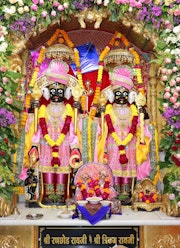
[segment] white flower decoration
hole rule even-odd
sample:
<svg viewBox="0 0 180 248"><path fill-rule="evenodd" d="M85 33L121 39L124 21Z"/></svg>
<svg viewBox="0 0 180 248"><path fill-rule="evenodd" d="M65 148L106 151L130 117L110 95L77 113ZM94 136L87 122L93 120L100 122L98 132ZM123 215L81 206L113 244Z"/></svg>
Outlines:
<svg viewBox="0 0 180 248"><path fill-rule="evenodd" d="M0 52L6 52L8 45L8 43L6 42L2 42L0 45Z"/></svg>

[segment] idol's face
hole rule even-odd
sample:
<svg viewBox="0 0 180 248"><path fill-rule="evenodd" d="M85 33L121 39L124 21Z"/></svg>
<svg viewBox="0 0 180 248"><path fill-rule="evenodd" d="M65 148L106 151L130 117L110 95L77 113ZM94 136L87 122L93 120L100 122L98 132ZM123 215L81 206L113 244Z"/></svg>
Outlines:
<svg viewBox="0 0 180 248"><path fill-rule="evenodd" d="M50 96L51 101L54 102L63 102L64 100L64 94L65 88L63 84L57 83L53 83L53 84L49 86Z"/></svg>
<svg viewBox="0 0 180 248"><path fill-rule="evenodd" d="M128 100L129 91L125 88L123 87L121 87L114 90L114 98L115 96L114 101L117 105L118 104L122 105L127 104Z"/></svg>

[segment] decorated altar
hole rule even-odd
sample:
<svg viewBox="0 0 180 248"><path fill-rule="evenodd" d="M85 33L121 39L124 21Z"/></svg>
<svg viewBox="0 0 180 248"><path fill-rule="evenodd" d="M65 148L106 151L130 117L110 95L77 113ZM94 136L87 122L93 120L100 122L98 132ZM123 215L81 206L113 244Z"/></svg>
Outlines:
<svg viewBox="0 0 180 248"><path fill-rule="evenodd" d="M13 232L13 242L17 242L17 247L24 247L24 241L19 242L10 226L26 226L31 233L32 247L42 247L52 243L47 241L53 227L70 226L65 236L72 235L69 245L73 245L76 239L71 232L72 227L105 226L118 229L119 235L115 236L107 231L100 232L96 230L99 236L90 237L88 230L76 234L81 236L85 246L94 244L111 247L158 247L158 242L170 245L170 241L164 242L166 235L173 235L172 241L176 244L179 237L173 226L179 227L178 221L180 200L179 195L180 170L179 145L180 141L179 126L179 13L179 1L173 1L54 1L33 0L26 3L22 0L12 1L3 0L0 18L0 76L1 80L0 91L0 129L1 133L0 144L0 231L6 222L8 226L3 235ZM157 226L157 233L164 224L169 226L159 239L151 237L146 243L147 233ZM72 213L67 221L58 215L60 210L67 214ZM104 235L110 236L107 242L103 238L97 239ZM125 229L129 229L127 236L122 234ZM92 199L98 199L98 203L93 204ZM18 201L24 197L23 203ZM135 241L129 238L133 235ZM44 223L48 220L48 226Z"/></svg>

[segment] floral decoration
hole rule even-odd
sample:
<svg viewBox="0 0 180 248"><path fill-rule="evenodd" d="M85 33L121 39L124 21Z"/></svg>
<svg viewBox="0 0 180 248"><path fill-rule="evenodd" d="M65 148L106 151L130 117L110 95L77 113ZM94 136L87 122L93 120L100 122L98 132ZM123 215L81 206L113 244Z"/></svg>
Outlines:
<svg viewBox="0 0 180 248"><path fill-rule="evenodd" d="M168 169L166 174L164 178L164 193L167 193L168 195L169 201L171 206L174 205L178 205L176 206L180 207L180 171L179 169L175 164Z"/></svg>
<svg viewBox="0 0 180 248"><path fill-rule="evenodd" d="M14 82L12 78L14 74L7 71L5 66L1 66L0 69L1 73L0 74L1 85L0 90L0 201L2 198L10 201L11 197L14 192L14 187L16 186L15 177L14 165L12 161L12 156L15 152L15 145L17 142L17 138L13 129L13 126L17 123L17 119L15 116L15 109L17 110L16 102L15 99L13 100L15 88Z"/></svg>
<svg viewBox="0 0 180 248"><path fill-rule="evenodd" d="M140 201L145 202L147 204L156 202L158 197L156 193L148 192L149 193L145 192L141 192L138 194L139 200Z"/></svg>
<svg viewBox="0 0 180 248"><path fill-rule="evenodd" d="M80 189L83 199L86 199L88 197L94 197L92 196L102 197L103 201L104 200L108 199L109 195L109 189L110 183L108 179L109 178L105 178L103 185L103 187L101 184L99 178L94 179L90 178L89 177L87 184L87 185L81 180L77 182L77 187Z"/></svg>
<svg viewBox="0 0 180 248"><path fill-rule="evenodd" d="M160 148L165 154L165 159L159 163L161 167L166 169L171 178L168 182L171 186L173 182L179 182L179 176L175 171L179 171L180 161L180 154L179 150L180 138L179 126L180 110L180 75L179 71L180 63L180 0L166 0L162 1L158 0L94 0L64 0L60 1L56 0L1 0L0 11L0 78L1 82L0 87L0 109L6 109L6 114L9 115L7 111L11 112L16 111L18 106L16 97L18 96L16 79L20 76L18 74L8 70L9 57L13 50L13 46L10 40L10 33L15 33L18 38L23 34L26 40L33 35L38 33L41 27L45 28L54 23L60 23L60 18L66 19L67 21L71 21L71 16L84 10L94 8L100 10L106 10L109 15L109 21L120 21L127 12L131 16L136 18L137 22L143 23L145 29L150 30L158 35L158 40L155 49L155 61L160 67L159 73L165 90L161 94L160 100L161 106L161 111L162 115L165 120L165 124L162 131L163 137L161 140ZM5 161L4 156L0 156L0 172L6 170L8 166L13 166L10 158L14 150L13 144L16 144L15 138L15 134L10 131L10 122L6 119L7 127L0 126L1 131L0 144L0 150L8 156ZM11 175L7 171L6 175L10 180L5 179L1 172L0 184L2 183L0 189L0 197L2 197L2 185L7 185L11 180ZM168 194L174 193L173 189L170 187L165 189ZM5 190L9 190L9 187L3 187L3 197L6 195ZM176 190L176 200L179 193Z"/></svg>

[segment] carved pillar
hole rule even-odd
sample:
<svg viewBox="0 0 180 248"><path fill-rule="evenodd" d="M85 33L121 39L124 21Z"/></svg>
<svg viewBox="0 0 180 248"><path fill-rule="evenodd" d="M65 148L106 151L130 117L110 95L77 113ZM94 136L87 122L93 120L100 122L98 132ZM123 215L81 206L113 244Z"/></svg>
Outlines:
<svg viewBox="0 0 180 248"><path fill-rule="evenodd" d="M161 135L161 131L164 121L161 114L159 110L160 104L160 103L158 100L158 98L162 97L159 95L164 91L164 87L161 83L160 78L158 72L158 65L155 63L151 63L150 65L149 78L148 93L147 98L148 96L147 102L148 110L150 117L151 122L153 122L157 125L156 126L158 133L158 143L160 143ZM154 57L150 58L153 59L153 58Z"/></svg>
<svg viewBox="0 0 180 248"><path fill-rule="evenodd" d="M149 81L148 99L148 108L151 121L157 123L157 67L155 63L151 63L153 64L150 64Z"/></svg>

